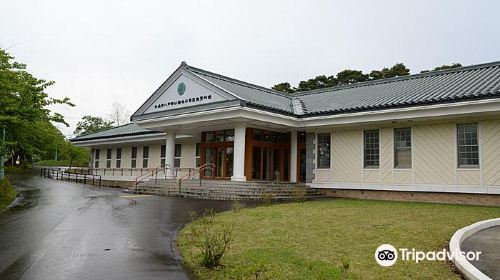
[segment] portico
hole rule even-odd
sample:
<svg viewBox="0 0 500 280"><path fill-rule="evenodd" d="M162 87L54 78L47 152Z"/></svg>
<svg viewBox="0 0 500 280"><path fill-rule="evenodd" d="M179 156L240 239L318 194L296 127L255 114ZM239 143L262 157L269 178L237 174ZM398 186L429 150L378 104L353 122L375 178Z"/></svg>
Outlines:
<svg viewBox="0 0 500 280"><path fill-rule="evenodd" d="M213 164L215 168L202 171L201 176L205 179L240 181L254 180L261 181L283 181L296 182L301 179L297 177L298 162L297 143L297 119L293 115L291 104L282 104L289 99L274 93L269 95L269 101L281 105L285 113L264 111L247 106L247 101L217 83L221 81L213 81L197 72L183 63L165 82L132 116L133 122L143 129L166 132L165 163L169 166L174 166L176 135L186 135L194 139L199 139L199 149L200 165ZM258 97L259 89L253 88L247 93ZM167 171L167 178L174 178L174 171Z"/></svg>

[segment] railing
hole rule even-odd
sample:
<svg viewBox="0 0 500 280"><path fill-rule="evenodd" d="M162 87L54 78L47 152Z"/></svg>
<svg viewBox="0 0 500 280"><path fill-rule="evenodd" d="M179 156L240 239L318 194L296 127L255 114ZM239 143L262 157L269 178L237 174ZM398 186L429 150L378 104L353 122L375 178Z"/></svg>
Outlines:
<svg viewBox="0 0 500 280"><path fill-rule="evenodd" d="M73 173L86 174L91 174L105 176L141 176L150 173L157 169L155 168L97 168L89 168L78 167L74 168L66 169ZM181 174L185 172L190 172L195 168L173 168L173 173L176 178Z"/></svg>
<svg viewBox="0 0 500 280"><path fill-rule="evenodd" d="M202 164L199 168L189 169L189 173L185 175L180 178L176 181L178 188L179 195L181 195L181 191L182 181L188 179L190 179L194 177L194 175L198 174L199 180L199 185L201 188L202 179L201 172L207 170L215 170L215 164L211 163L207 163L203 165Z"/></svg>
<svg viewBox="0 0 500 280"><path fill-rule="evenodd" d="M143 175L141 171L141 175L135 178L130 184L128 188L130 189L132 188L137 189L137 185L142 182L149 178L154 176L155 178L155 185L157 182L157 175L160 171L164 171L166 176L168 170L169 170L173 173L176 171L168 164L164 164L155 168L144 174Z"/></svg>
<svg viewBox="0 0 500 280"><path fill-rule="evenodd" d="M63 180L79 182L86 184L91 181L93 185L96 185L96 182L98 182L98 186L101 187L101 175L87 174L76 173L58 168L41 168L40 172L40 176L44 178L51 178L57 180Z"/></svg>

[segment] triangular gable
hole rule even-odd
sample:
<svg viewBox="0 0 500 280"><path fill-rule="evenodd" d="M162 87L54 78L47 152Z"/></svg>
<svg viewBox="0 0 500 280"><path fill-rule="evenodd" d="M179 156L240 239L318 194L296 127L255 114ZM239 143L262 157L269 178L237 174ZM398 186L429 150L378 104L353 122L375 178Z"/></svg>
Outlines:
<svg viewBox="0 0 500 280"><path fill-rule="evenodd" d="M183 63L151 96L132 116L137 116L145 114L155 113L184 108L189 107L204 105L217 102L232 100L237 99L233 95L197 76L184 69Z"/></svg>

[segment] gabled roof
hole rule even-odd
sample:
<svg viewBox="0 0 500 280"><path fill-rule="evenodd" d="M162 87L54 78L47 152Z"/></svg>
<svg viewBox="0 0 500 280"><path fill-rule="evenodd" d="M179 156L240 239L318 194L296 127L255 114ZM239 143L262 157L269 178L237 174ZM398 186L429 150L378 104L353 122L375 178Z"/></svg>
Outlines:
<svg viewBox="0 0 500 280"><path fill-rule="evenodd" d="M293 114L294 112L290 97L281 92L270 89L238 80L191 66L186 66L186 70L202 78L234 95L248 104L267 109L284 112L288 114Z"/></svg>
<svg viewBox="0 0 500 280"><path fill-rule="evenodd" d="M130 123L125 125L115 127L111 129L92 134L81 136L71 139L72 142L76 142L81 141L99 139L104 139L117 137L130 136L139 135L156 134L161 132L145 129L140 127L134 123Z"/></svg>
<svg viewBox="0 0 500 280"><path fill-rule="evenodd" d="M460 101L496 98L500 97L500 62L495 62L405 76L359 83L291 94L286 94L270 89L190 66L183 62L179 68L167 80L136 112L133 117L141 115L144 111L168 86L167 82L177 73L185 71L207 83L213 85L225 93L232 96L228 102L241 102L241 106L249 106L298 117L340 114L350 112L357 112L434 104L442 104ZM158 132L141 128L132 123L105 131L72 139L74 142L92 139L108 138L132 135L153 134Z"/></svg>
<svg viewBox="0 0 500 280"><path fill-rule="evenodd" d="M423 105L500 97L500 62L488 63L463 67L372 81L302 92L291 94L287 94L201 69L183 63L180 67L202 79L233 95L239 100L244 101L244 105L301 117L320 115L339 114L347 112L354 112Z"/></svg>

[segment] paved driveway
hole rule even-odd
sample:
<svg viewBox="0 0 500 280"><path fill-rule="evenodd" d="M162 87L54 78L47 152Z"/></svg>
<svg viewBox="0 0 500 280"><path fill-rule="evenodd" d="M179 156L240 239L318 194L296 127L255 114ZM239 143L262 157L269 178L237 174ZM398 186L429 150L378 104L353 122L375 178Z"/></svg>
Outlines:
<svg viewBox="0 0 500 280"><path fill-rule="evenodd" d="M482 252L479 258L479 261L471 261L472 264L481 271L492 279L500 279L500 226L497 226L482 230L468 238L462 243L462 250L467 251L478 251Z"/></svg>
<svg viewBox="0 0 500 280"><path fill-rule="evenodd" d="M128 196L116 190L104 189L73 183L43 179L35 175L27 175L14 178L16 186L22 197L18 205L0 214L0 279L140 279L185 279L189 278L181 266L173 244L177 230L189 220L188 210L194 210L200 212L207 208L213 208L218 211L229 209L229 203L225 202L149 196Z"/></svg>

